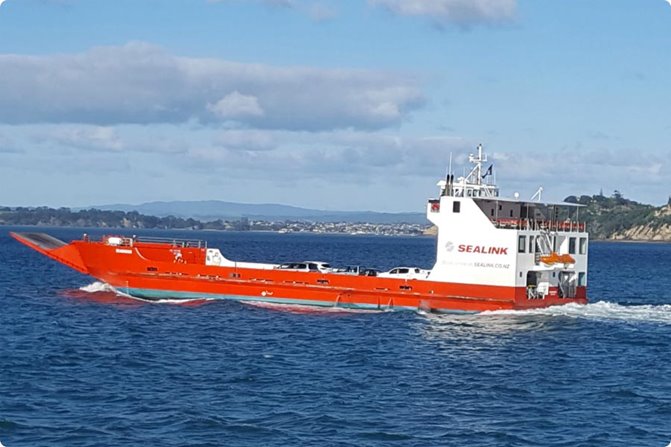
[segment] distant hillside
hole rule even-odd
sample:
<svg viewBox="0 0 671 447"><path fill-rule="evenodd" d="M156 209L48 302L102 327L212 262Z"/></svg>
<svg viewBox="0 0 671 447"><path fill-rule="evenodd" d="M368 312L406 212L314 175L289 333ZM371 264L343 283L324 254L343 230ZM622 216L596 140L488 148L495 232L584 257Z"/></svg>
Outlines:
<svg viewBox="0 0 671 447"><path fill-rule="evenodd" d="M0 207L0 225L25 225L71 227L126 228L188 229L247 229L248 223L242 222L225 222L219 221L203 223L192 219L184 219L171 216L163 217L147 216L134 212L96 210L96 209L73 211L68 208L55 209L46 207L33 208L29 207ZM242 226L241 228L236 228L235 225Z"/></svg>
<svg viewBox="0 0 671 447"><path fill-rule="evenodd" d="M334 231L330 222L347 222L394 226L398 228L413 226L412 232L429 224L422 213L404 213L394 214L367 212L330 212L279 205L252 205L212 201L208 202L156 202L136 206L124 205L110 205L93 209L73 211L67 208L54 209L45 207L0 207L0 225L30 225L129 228L166 228L233 230L243 231L247 230ZM586 222L591 238L603 240L664 241L671 242L671 203L661 207L643 204L627 199L617 192L610 197L599 195L568 196L564 201L586 205L579 210L580 220ZM212 214L213 210L229 218L204 218L199 215ZM341 231L350 232L359 229L346 226ZM113 210L101 210L106 206ZM193 214L188 214L187 210L194 210Z"/></svg>
<svg viewBox="0 0 671 447"><path fill-rule="evenodd" d="M427 223L424 213L390 213L334 211L319 210L276 204L248 204L211 200L209 201L190 201L152 202L136 205L118 204L94 206L89 208L111 211L137 212L141 214L162 217L173 216L181 218L192 218L200 221L229 220L244 218L255 220L275 221L300 220L315 222L356 222L379 223Z"/></svg>
<svg viewBox="0 0 671 447"><path fill-rule="evenodd" d="M180 229L203 230L244 231L306 232L315 233L392 235L415 236L423 234L428 224L400 223L384 223L314 222L293 220L283 221L273 221L253 220L246 217L233 220L225 220L219 219L207 221L172 216L160 217L140 214L136 211L103 210L93 209L73 211L68 208L55 209L46 207L0 207L0 225L76 227L142 229Z"/></svg>
<svg viewBox="0 0 671 447"><path fill-rule="evenodd" d="M625 198L617 191L610 197L599 195L588 196L584 195L579 197L573 196L565 198L566 202L582 204L586 207L579 210L581 219L586 221L591 238L606 240L671 241L671 203L661 207L643 204Z"/></svg>

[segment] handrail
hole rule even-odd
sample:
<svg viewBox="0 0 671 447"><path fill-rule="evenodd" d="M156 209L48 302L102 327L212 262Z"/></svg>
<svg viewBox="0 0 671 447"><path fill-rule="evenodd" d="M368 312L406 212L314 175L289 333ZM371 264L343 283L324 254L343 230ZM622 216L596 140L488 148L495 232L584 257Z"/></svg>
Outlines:
<svg viewBox="0 0 671 447"><path fill-rule="evenodd" d="M492 219L492 223L499 228L509 228L527 230L544 230L568 232L584 232L586 227L584 223L573 221L556 221L507 218L498 218Z"/></svg>
<svg viewBox="0 0 671 447"><path fill-rule="evenodd" d="M177 238L156 237L140 236L134 238L136 242L155 243L168 243L174 246L187 247L203 248L207 248L207 242L202 240L197 239Z"/></svg>
<svg viewBox="0 0 671 447"><path fill-rule="evenodd" d="M105 235L101 239L101 241L108 245L123 246L132 246L136 243L165 244L169 244L174 247L189 248L207 248L207 242L202 240L195 239L177 238L154 237L142 236L134 236L130 237L124 236ZM90 241L86 233L83 238L84 241Z"/></svg>

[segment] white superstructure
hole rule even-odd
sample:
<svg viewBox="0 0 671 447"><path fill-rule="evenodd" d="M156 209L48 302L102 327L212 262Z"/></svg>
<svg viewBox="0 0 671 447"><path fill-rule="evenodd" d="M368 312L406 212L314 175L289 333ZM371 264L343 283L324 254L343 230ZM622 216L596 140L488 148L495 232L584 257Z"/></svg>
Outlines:
<svg viewBox="0 0 671 447"><path fill-rule="evenodd" d="M588 235L579 219L580 204L540 202L541 188L532 200L508 199L499 197L499 190L492 181L492 165L483 171L483 165L487 160L480 145L476 154L468 157L474 166L467 176L455 179L451 173L438 183L440 190L439 198L430 200L427 206L427 217L438 229L436 262L428 277L432 281L499 287L525 287L529 299L541 299L548 295L558 295L565 298L575 297L577 288L587 284Z"/></svg>

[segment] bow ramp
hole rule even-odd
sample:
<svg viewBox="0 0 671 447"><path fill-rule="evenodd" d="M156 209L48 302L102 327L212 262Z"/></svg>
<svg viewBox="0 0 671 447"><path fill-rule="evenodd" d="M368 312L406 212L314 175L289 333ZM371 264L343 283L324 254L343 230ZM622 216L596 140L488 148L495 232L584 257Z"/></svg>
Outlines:
<svg viewBox="0 0 671 447"><path fill-rule="evenodd" d="M82 260L78 249L72 244L68 244L54 237L44 233L20 233L10 232L11 236L20 242L40 253L84 274L88 274L88 270Z"/></svg>

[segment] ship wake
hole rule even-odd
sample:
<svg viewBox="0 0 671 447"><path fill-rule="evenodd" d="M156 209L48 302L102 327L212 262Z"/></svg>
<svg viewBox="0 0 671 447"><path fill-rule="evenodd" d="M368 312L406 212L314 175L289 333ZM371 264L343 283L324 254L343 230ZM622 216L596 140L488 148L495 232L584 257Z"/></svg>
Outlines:
<svg viewBox="0 0 671 447"><path fill-rule="evenodd" d="M600 301L583 305L571 303L565 305L525 310L509 310L487 311L475 314L479 317L512 317L537 316L562 317L600 321L646 322L671 325L671 304L654 305L650 304L640 305L627 305L606 301ZM97 281L77 289L65 292L67 296L78 298L87 298L99 301L106 301L125 300L139 302L149 302L145 300L127 295L104 282ZM337 307L321 307L287 304L260 302L244 302L244 304L256 307L293 313L373 313L381 311L357 309L348 309ZM209 301L204 299L182 300L163 299L151 302L156 303L191 305L203 304Z"/></svg>
<svg viewBox="0 0 671 447"><path fill-rule="evenodd" d="M601 301L584 305L571 303L561 306L554 306L545 308L525 310L507 310L482 312L480 316L494 316L503 315L518 316L533 315L557 317L564 317L602 321L650 322L664 324L671 324L671 305L626 305L605 301Z"/></svg>

